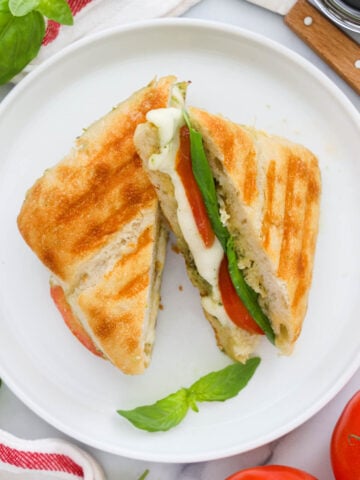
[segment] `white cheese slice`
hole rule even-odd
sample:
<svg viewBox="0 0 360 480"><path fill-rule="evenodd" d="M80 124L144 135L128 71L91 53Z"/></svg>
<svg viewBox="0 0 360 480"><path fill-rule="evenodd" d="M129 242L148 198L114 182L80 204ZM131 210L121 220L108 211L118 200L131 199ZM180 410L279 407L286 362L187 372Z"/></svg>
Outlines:
<svg viewBox="0 0 360 480"><path fill-rule="evenodd" d="M152 155L149 161L149 169L158 170L168 175L171 179L174 189L174 193L177 203L177 217L180 228L190 250L199 273L212 287L211 296L202 297L202 304L205 310L217 318L223 324L236 328L226 312L222 303L219 289L218 280L220 265L224 255L223 248L216 237L212 247L206 247L199 232L181 179L176 170L176 158L180 143L180 129L185 124L181 108L171 107L149 111L146 119L158 128L160 143L160 153Z"/></svg>

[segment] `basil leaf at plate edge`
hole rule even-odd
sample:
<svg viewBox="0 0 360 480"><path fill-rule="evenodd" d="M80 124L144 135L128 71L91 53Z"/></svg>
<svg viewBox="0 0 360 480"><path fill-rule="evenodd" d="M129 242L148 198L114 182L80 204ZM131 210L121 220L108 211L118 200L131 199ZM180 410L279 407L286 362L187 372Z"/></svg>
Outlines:
<svg viewBox="0 0 360 480"><path fill-rule="evenodd" d="M244 364L238 363L232 364L219 371L209 373L209 374L201 378L191 386L189 390L199 402L210 401L223 401L235 397L248 383L254 374L261 360L259 357L252 357Z"/></svg>
<svg viewBox="0 0 360 480"><path fill-rule="evenodd" d="M24 68L31 60L37 56L45 33L45 24L43 16L39 12L33 11L21 17L14 17L10 12L0 11L0 84L6 83Z"/></svg>
<svg viewBox="0 0 360 480"><path fill-rule="evenodd" d="M150 432L161 431L166 431L180 423L186 415L189 408L187 389L183 388L151 405L141 406L131 410L117 410L117 413L127 419L136 427Z"/></svg>

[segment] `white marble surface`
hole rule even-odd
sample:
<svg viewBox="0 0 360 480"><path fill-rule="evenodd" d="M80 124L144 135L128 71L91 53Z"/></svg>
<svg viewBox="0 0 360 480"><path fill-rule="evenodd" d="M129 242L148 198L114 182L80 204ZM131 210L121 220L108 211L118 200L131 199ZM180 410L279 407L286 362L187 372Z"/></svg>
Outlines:
<svg viewBox="0 0 360 480"><path fill-rule="evenodd" d="M225 459L195 464L163 464L138 461L112 455L81 445L86 450L90 452L102 465L109 480L134 480L146 469L151 470L147 480L221 480L241 468L270 463L289 465L306 470L322 480L333 480L330 466L329 451L329 442L332 430L339 415L348 400L360 387L360 369L330 403L311 419L297 429L275 442L244 454ZM187 13L185 17L209 19L233 24L264 35L294 50L306 58L331 78L357 108L360 109L360 97L286 27L281 17L250 4L243 0L203 0ZM42 420L18 400L4 384L0 390L0 427L22 438L66 437ZM4 97L11 88L3 85L0 89L0 100ZM0 480L8 480L8 474L0 471Z"/></svg>

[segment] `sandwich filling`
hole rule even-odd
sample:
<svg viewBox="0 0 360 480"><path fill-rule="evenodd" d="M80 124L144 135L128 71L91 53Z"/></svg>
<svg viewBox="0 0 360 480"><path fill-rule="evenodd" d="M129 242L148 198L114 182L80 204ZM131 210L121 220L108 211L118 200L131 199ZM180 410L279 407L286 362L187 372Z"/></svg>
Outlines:
<svg viewBox="0 0 360 480"><path fill-rule="evenodd" d="M178 222L199 274L210 286L208 294L202 296L202 307L211 315L215 317L224 325L235 325L253 334L266 334L270 341L274 343L274 334L269 321L261 310L257 302L257 295L245 282L239 266L231 237L221 219L225 214L220 212L214 183L202 144L201 136L191 127L188 115L179 108L171 107L149 111L146 119L158 129L160 151L151 156L148 163L149 169L157 170L168 175L172 182L177 203L177 216Z"/></svg>

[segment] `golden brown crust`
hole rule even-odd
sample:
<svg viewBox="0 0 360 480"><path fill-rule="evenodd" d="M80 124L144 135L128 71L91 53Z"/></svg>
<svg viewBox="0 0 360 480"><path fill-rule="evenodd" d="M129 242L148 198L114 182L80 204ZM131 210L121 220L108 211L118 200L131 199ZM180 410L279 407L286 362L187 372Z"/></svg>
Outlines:
<svg viewBox="0 0 360 480"><path fill-rule="evenodd" d="M153 324L150 311L157 310L158 296L151 291L157 275L161 275L165 251L165 242L161 242L163 247L157 252L159 236L164 237L164 231L159 232L159 207L155 192L143 169L133 143L134 131L139 122L145 121L145 115L150 109L166 107L176 77L168 76L152 82L88 128L76 143L76 148L62 161L43 175L28 192L18 218L18 227L25 240L39 258L53 273L64 289L67 300L98 348L118 367L128 374L141 373L147 365L151 348L147 343L146 328Z"/></svg>
<svg viewBox="0 0 360 480"><path fill-rule="evenodd" d="M47 267L63 281L71 283L75 280L78 266L111 240L112 236L134 217L140 208L148 208L157 200L154 190L143 171L133 143L133 135L137 124L145 120L146 113L150 109L167 106L170 85L174 82L174 77L165 77L138 92L103 118L91 126L77 141L76 149L58 165L44 174L28 192L18 218L18 227L25 240Z"/></svg>
<svg viewBox="0 0 360 480"><path fill-rule="evenodd" d="M147 365L148 359L144 352L145 343L144 336L144 313L147 309L150 300L149 291L151 280L151 267L154 256L154 244L157 234L154 223L143 231L133 249L121 257L111 270L99 280L96 285L82 291L78 298L78 304L86 316L96 342L100 344L109 359L125 373L134 374L141 373Z"/></svg>
<svg viewBox="0 0 360 480"><path fill-rule="evenodd" d="M271 136L251 128L239 126L219 116L212 115L199 109L190 108L191 119L204 136L206 147L223 167L224 178L233 189L238 200L243 206L246 218L271 264L272 269L279 282L285 285L288 312L281 318L271 318L275 330L279 337L279 342L284 351L290 351L300 332L307 307L308 295L311 282L319 218L321 182L317 158L306 148L279 137Z"/></svg>

